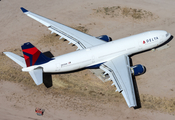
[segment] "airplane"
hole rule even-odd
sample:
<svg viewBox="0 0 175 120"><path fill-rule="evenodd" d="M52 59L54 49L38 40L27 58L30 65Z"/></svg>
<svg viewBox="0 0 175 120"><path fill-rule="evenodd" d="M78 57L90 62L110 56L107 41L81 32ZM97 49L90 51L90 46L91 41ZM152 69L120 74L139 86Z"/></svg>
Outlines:
<svg viewBox="0 0 175 120"><path fill-rule="evenodd" d="M65 39L69 41L69 45L71 43L77 46L77 50L73 52L61 55L56 57L50 58L46 56L41 52L33 45L29 42L25 43L21 46L23 53L24 58L11 52L2 52L22 67L22 71L27 72L30 74L36 84L39 85L43 83L43 73L59 73L73 71L84 68L98 68L104 71L104 75L109 75L109 79L113 82L112 85L116 85L117 91L123 95L128 106L129 107L137 107L137 103L135 93L132 76L143 74L145 70L144 66L140 64L133 66L131 66L129 61L130 55L143 51L147 50L152 49L166 42L171 36L171 34L163 30L157 30L149 31L142 33L123 38L116 40L111 41L110 37L104 35L97 37L92 36L79 31L62 24L49 19L34 13L33 13L22 7L21 8L22 12L28 16L41 23L47 27L52 33L57 33L60 37Z"/></svg>

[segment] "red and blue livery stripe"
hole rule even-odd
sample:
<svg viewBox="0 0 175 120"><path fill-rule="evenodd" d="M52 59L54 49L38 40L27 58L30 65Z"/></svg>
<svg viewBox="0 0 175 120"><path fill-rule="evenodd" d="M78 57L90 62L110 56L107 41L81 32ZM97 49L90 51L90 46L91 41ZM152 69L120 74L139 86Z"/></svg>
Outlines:
<svg viewBox="0 0 175 120"><path fill-rule="evenodd" d="M42 53L34 46L29 42L28 42L26 43L25 43L21 46L22 48L23 53L27 67L31 67L30 66L43 64L48 62L53 59L47 57Z"/></svg>

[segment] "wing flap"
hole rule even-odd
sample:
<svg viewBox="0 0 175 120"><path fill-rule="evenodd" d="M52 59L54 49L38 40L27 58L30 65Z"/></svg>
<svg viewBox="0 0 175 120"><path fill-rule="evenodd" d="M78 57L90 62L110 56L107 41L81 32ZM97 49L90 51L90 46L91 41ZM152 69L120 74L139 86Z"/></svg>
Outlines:
<svg viewBox="0 0 175 120"><path fill-rule="evenodd" d="M48 29L52 31L52 32L57 34L61 36L61 38L64 38L69 41L69 44L71 44L71 43L76 45L78 48L79 49L87 49L85 48L90 47L92 46L84 42L84 44L81 43L83 42L81 42L77 39L73 37L58 29L52 26L51 25Z"/></svg>
<svg viewBox="0 0 175 120"><path fill-rule="evenodd" d="M43 69L41 68L37 68L31 71L29 71L29 73L33 79L36 85L39 85L43 83Z"/></svg>
<svg viewBox="0 0 175 120"><path fill-rule="evenodd" d="M118 80L116 75L112 69L109 68L111 67L107 67L107 66L103 64L99 67L108 74L109 74L110 78L113 82L113 84L111 86L115 85L117 89L116 91L121 92L122 90L120 83Z"/></svg>
<svg viewBox="0 0 175 120"><path fill-rule="evenodd" d="M113 82L112 86L113 85L115 85L117 89L116 91L121 92L125 99L129 107L133 107L137 106L135 95L135 94L132 78L130 69L130 65L128 56L123 55L118 57L117 57L105 63L101 66L99 67L107 73L109 74L110 78Z"/></svg>
<svg viewBox="0 0 175 120"><path fill-rule="evenodd" d="M84 49L98 45L105 43L106 43L106 42L89 35L74 29L64 25L51 20L36 14L29 11L23 8L20 9L28 16L43 24L48 27L48 29L52 31L52 33L55 33L66 39L77 46L79 50L80 49Z"/></svg>

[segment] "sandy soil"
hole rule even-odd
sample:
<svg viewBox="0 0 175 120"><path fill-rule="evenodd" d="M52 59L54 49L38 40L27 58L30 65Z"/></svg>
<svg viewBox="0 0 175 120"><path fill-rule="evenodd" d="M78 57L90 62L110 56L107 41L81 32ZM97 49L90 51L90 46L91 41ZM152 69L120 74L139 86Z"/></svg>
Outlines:
<svg viewBox="0 0 175 120"><path fill-rule="evenodd" d="M110 83L103 83L90 72L87 69L79 72L62 75L53 75L53 85L51 88L47 88L43 85L36 87L29 75L20 71L21 68L5 56L1 54L0 55L0 119L4 120L9 119L28 120L33 119L37 120L44 119L66 120L99 119L119 120L128 119L156 119L163 120L165 119L174 120L175 110L175 81L174 77L175 69L175 56L174 58L175 45L174 38L168 44L169 48L161 50L150 51L132 56L133 64L141 64L145 65L147 70L146 73L140 76L136 77L137 84L140 96L142 107L139 109L128 108L128 107L120 94L114 92L115 89L110 87ZM19 47L24 43L29 41L38 47L43 52L50 51L55 56L77 50L75 46L73 47L62 40L58 40L57 36L53 41L51 40L50 31L44 26L23 14L20 9L20 7L24 7L29 10L36 13L69 26L75 27L80 26L84 27L88 30L87 33L94 36L105 34L109 35L114 40L131 35L151 30L166 30L174 36L175 34L175 21L175 11L174 7L175 1L171 0L156 0L152 1L144 0L141 1L137 0L130 1L126 0L90 0L86 1L76 0L71 1L67 0L62 1L54 0L50 1L46 0L29 1L17 0L8 1L2 0L0 2L0 37L1 35L0 42L1 43L0 52L9 51L22 55ZM114 16L110 13L97 12L100 8L119 6L123 8L141 9L152 13L153 17L150 18L134 19L130 16L121 16L123 15ZM36 115L34 110L37 106L45 109L44 116L41 117ZM48 38L50 42L46 42Z"/></svg>

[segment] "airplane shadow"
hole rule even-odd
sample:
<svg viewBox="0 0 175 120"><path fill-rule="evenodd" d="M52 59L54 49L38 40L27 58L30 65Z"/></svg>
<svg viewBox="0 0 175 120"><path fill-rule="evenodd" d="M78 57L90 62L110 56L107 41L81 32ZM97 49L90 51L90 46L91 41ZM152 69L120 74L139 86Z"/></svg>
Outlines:
<svg viewBox="0 0 175 120"><path fill-rule="evenodd" d="M52 53L49 51L47 51L43 53L44 55L50 58L54 57Z"/></svg>
<svg viewBox="0 0 175 120"><path fill-rule="evenodd" d="M132 75L133 84L134 86L135 94L137 105L138 106L134 107L134 109L138 109L141 108L141 104L139 92L137 85L136 79L135 76ZM133 66L133 63L131 58L129 56L130 60L130 65ZM145 68L145 73L146 71L146 66Z"/></svg>
<svg viewBox="0 0 175 120"><path fill-rule="evenodd" d="M49 88L53 86L52 77L53 76L49 73L43 73L43 83L45 86L45 87Z"/></svg>
<svg viewBox="0 0 175 120"><path fill-rule="evenodd" d="M159 47L160 47L170 42L174 37L172 34L171 36L167 41L160 45L154 48L157 49Z"/></svg>
<svg viewBox="0 0 175 120"><path fill-rule="evenodd" d="M53 86L52 78L52 74L48 73L43 73L43 83L45 86L45 87L49 88ZM49 51L45 52L43 54L48 57L50 58L54 57L52 53Z"/></svg>

